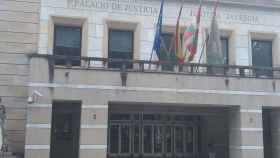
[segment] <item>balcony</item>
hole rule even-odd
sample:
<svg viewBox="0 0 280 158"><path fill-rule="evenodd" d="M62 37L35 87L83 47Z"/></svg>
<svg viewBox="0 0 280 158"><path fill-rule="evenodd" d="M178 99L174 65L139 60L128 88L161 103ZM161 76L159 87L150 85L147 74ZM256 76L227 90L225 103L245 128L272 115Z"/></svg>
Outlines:
<svg viewBox="0 0 280 158"><path fill-rule="evenodd" d="M280 79L280 67L258 67L248 66L226 65L214 65L194 63L187 63L180 65L175 63L160 61L134 60L109 59L107 58L85 57L75 57L59 56L47 55L33 54L29 56L32 58L43 58L47 59L50 67L54 69L55 68L73 69L88 70L120 71L122 73L132 72L147 73L160 73L164 74L185 75L224 77L241 78L247 78L270 79ZM164 69L167 65L170 69ZM114 65L116 66L109 66Z"/></svg>
<svg viewBox="0 0 280 158"><path fill-rule="evenodd" d="M232 106L241 105L261 105L278 106L280 83L280 68L267 68L244 66L218 66L203 64L193 64L187 63L183 65L174 65L174 71L162 70L163 66L171 63L137 60L130 61L128 60L114 60L103 58L80 57L73 58L58 56L34 54L30 56L30 75L29 86L36 88L49 88L54 90L54 94L58 95L54 99L71 99L75 98L80 100L80 98L89 99L88 96L93 96L98 95L97 100L104 99L109 99L109 101L134 102L140 102L159 103L168 103L209 105L228 105ZM66 60L66 65L55 65L55 60ZM119 68L111 68L109 62L121 63ZM80 66L72 66L72 62L75 64L80 63ZM133 66L130 69L125 67L129 64ZM83 94L81 97L79 93ZM76 95L73 95L74 91Z"/></svg>

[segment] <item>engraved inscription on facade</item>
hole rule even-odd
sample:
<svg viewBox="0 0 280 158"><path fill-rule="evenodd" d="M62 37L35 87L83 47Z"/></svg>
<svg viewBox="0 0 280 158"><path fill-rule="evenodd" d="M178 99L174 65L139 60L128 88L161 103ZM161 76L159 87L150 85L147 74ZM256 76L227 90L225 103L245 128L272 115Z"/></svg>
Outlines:
<svg viewBox="0 0 280 158"><path fill-rule="evenodd" d="M92 9L111 12L129 14L136 15L157 16L159 11L159 6L155 6L154 4L144 3L140 0L67 0L67 2L68 8L81 9ZM217 18L221 20L221 21L246 24L251 24L255 25L260 24L260 17L256 15L243 13L243 14L236 12L228 12L220 10L219 10L217 14ZM211 19L213 15L213 8L211 7L204 7L202 13L202 18L209 19ZM186 15L189 16L196 16L197 8L198 7L193 7L193 9L189 6L185 9L187 10Z"/></svg>
<svg viewBox="0 0 280 158"><path fill-rule="evenodd" d="M258 16L254 15L243 14L237 13L233 13L221 11L219 12L217 12L217 19L219 19L223 21L237 23L249 24L253 24L255 25L260 24L260 18ZM207 19L211 19L213 16L213 10L206 8L208 9L203 9L202 13L202 17ZM190 12L190 16L196 16L196 10L192 9Z"/></svg>
<svg viewBox="0 0 280 158"><path fill-rule="evenodd" d="M143 4L137 0L68 0L68 7L71 8L91 9L105 10L107 11L114 12L118 12L130 14L145 15L155 16L158 12L158 8L151 6L152 5Z"/></svg>

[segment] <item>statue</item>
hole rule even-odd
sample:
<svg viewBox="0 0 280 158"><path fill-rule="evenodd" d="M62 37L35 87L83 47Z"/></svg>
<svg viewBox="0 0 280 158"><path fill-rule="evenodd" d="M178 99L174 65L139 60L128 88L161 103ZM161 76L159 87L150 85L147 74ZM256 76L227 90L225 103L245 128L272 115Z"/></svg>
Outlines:
<svg viewBox="0 0 280 158"><path fill-rule="evenodd" d="M5 152L7 152L8 148L7 139L7 134L5 128L6 114L6 110L4 105L0 105L0 145L1 149L0 151ZM0 99L0 104L1 102L1 97Z"/></svg>

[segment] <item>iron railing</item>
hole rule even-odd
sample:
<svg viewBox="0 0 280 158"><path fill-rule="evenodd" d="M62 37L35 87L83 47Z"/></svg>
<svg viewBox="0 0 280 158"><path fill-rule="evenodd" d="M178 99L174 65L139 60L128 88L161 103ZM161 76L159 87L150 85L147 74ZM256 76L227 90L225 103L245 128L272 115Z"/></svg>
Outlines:
<svg viewBox="0 0 280 158"><path fill-rule="evenodd" d="M46 58L48 61L50 66L56 68L86 69L104 70L128 72L135 72L158 73L180 74L187 75L192 75L215 76L229 77L250 78L278 79L280 79L280 67L259 67L249 66L227 65L214 65L194 63L187 63L180 65L173 62L159 61L135 60L110 59L106 58L86 57L61 56L33 54L29 57L35 57ZM63 61L63 64L59 63L55 63L58 61ZM112 67L112 63L118 66ZM166 65L170 68L165 69Z"/></svg>

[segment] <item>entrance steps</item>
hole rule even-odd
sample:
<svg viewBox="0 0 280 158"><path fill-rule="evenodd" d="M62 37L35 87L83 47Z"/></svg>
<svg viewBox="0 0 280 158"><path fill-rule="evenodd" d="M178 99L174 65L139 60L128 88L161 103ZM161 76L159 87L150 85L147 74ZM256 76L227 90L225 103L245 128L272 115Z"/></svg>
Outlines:
<svg viewBox="0 0 280 158"><path fill-rule="evenodd" d="M0 158L16 158L16 156L15 156L10 152L0 152Z"/></svg>

